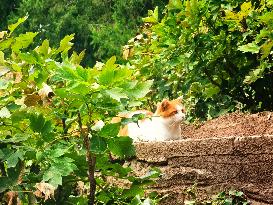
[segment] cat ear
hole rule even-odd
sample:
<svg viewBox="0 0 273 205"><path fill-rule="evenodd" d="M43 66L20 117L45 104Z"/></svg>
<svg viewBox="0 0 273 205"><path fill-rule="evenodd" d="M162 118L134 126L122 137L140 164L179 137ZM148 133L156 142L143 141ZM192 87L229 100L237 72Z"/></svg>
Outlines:
<svg viewBox="0 0 273 205"><path fill-rule="evenodd" d="M181 96L176 99L176 100L181 103L182 103L183 97Z"/></svg>
<svg viewBox="0 0 273 205"><path fill-rule="evenodd" d="M169 101L170 100L164 99L161 104L161 108L163 112L167 110L170 104Z"/></svg>

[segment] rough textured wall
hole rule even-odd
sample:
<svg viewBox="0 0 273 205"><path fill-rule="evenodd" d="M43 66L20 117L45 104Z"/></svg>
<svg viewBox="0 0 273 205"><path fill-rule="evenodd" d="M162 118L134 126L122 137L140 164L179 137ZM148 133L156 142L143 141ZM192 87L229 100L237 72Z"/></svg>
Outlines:
<svg viewBox="0 0 273 205"><path fill-rule="evenodd" d="M199 190L202 196L208 195L232 188L243 190L245 194L257 204L263 203L268 204L273 204L273 135L266 136L234 137L199 139L189 139L176 141L149 143L145 142L136 144L137 154L137 161L131 163L139 174L145 173L150 167L155 165L160 167L163 175L156 185L151 188L163 193L170 193L169 197L161 204L183 204L184 195L183 191L197 181Z"/></svg>

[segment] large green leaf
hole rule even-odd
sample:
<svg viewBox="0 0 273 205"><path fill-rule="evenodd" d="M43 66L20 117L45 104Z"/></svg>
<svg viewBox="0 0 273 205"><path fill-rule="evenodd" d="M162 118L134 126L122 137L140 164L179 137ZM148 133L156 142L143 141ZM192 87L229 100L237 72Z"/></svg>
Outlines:
<svg viewBox="0 0 273 205"><path fill-rule="evenodd" d="M98 134L99 136L107 138L114 137L116 137L118 135L120 127L120 124L118 123L111 123L113 124L108 124L103 127Z"/></svg>
<svg viewBox="0 0 273 205"><path fill-rule="evenodd" d="M134 141L129 137L115 137L117 138L112 138L107 141L109 149L113 154L122 158L129 157L131 157L135 155L135 149L132 143Z"/></svg>
<svg viewBox="0 0 273 205"><path fill-rule="evenodd" d="M8 168L13 167L15 167L17 164L20 158L22 160L24 159L25 151L21 150L18 150L12 154L8 157L6 161L7 161L7 166Z"/></svg>
<svg viewBox="0 0 273 205"><path fill-rule="evenodd" d="M35 132L42 132L42 128L43 128L45 123L45 119L43 115L44 114L32 114L29 116L30 122L30 128Z"/></svg>
<svg viewBox="0 0 273 205"><path fill-rule="evenodd" d="M126 94L125 95L125 91L121 88L113 88L109 90L106 90L106 93L112 98L118 101L119 103L121 99L128 98Z"/></svg>
<svg viewBox="0 0 273 205"><path fill-rule="evenodd" d="M24 34L21 34L17 37L15 38L15 42L13 43L11 47L14 52L19 53L20 50L24 48L27 48L33 41L34 37L39 33L35 32L37 33L30 32L28 32Z"/></svg>
<svg viewBox="0 0 273 205"><path fill-rule="evenodd" d="M141 82L137 83L134 87L133 89L129 89L126 91L129 97L130 96L131 96L135 98L141 98L145 97L148 92L149 92L151 87L153 83L153 81L151 80L143 82Z"/></svg>
<svg viewBox="0 0 273 205"><path fill-rule="evenodd" d="M93 135L91 139L90 146L91 152L98 154L103 154L107 149L107 144L105 138L101 137L97 135Z"/></svg>
<svg viewBox="0 0 273 205"><path fill-rule="evenodd" d="M71 162L75 161L70 158L64 157L60 157L62 158L56 158L53 164L51 164L50 168L44 173L43 178L44 181L48 181L49 183L55 187L59 186L57 185L62 185L62 176L67 176L77 169L77 166L73 163Z"/></svg>

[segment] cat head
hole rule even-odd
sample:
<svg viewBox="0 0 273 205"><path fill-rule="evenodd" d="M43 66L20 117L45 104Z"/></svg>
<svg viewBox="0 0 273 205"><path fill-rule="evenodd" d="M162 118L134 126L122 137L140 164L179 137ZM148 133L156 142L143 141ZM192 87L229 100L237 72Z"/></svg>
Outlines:
<svg viewBox="0 0 273 205"><path fill-rule="evenodd" d="M185 119L186 113L185 107L182 104L182 98L177 98L177 99L169 101L170 100L165 99L160 103L157 105L157 109L155 113L155 115L159 116L166 120L170 121L170 123L175 123L175 122L179 123L183 120Z"/></svg>

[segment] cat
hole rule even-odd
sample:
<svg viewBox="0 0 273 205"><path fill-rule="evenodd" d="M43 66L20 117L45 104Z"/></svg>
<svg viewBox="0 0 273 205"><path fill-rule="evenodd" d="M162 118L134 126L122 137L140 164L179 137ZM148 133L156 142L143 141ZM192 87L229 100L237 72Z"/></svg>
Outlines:
<svg viewBox="0 0 273 205"><path fill-rule="evenodd" d="M120 129L119 136L128 136L133 139L134 142L139 141L163 141L176 140L181 139L181 126L180 128L181 123L185 118L185 109L182 104L182 100L183 99L179 98L174 100L168 101L170 100L165 99L160 103L157 106L155 113L145 110L141 110L132 112L126 115L120 115L119 117L113 118L112 122L119 122L123 117L130 118L136 114L145 114L147 118L138 121L138 123L132 123L134 122L129 123Z"/></svg>

